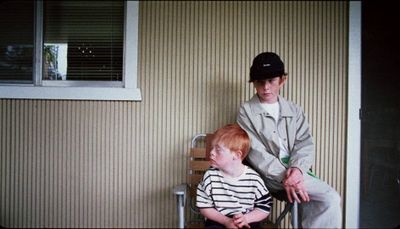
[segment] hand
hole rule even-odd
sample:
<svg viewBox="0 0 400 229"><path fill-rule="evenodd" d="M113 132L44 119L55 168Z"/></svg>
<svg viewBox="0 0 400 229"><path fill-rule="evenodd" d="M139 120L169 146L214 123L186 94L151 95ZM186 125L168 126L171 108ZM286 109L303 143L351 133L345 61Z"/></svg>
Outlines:
<svg viewBox="0 0 400 229"><path fill-rule="evenodd" d="M244 228L242 227L250 228L250 226L247 221L247 218L241 213L237 214L236 213L233 217L233 221L238 228Z"/></svg>
<svg viewBox="0 0 400 229"><path fill-rule="evenodd" d="M300 203L300 201L296 193L296 191L294 187L293 186L285 185L284 184L284 188L286 192L288 199L290 203L293 203L293 197L295 200L296 201Z"/></svg>
<svg viewBox="0 0 400 229"><path fill-rule="evenodd" d="M227 220L222 224L227 228L231 228L236 229L240 228L234 223L234 219L232 218L227 217Z"/></svg>
<svg viewBox="0 0 400 229"><path fill-rule="evenodd" d="M291 186L295 185L303 181L304 179L303 175L300 169L295 167L292 167L287 170L285 178L283 183L286 187L286 185Z"/></svg>
<svg viewBox="0 0 400 229"><path fill-rule="evenodd" d="M306 189L303 182L302 182L298 183L298 184L294 186L295 192L296 195L301 197L301 200L304 202L309 202L310 200L310 198Z"/></svg>
<svg viewBox="0 0 400 229"><path fill-rule="evenodd" d="M286 192L290 203L293 203L293 198L296 202L301 203L302 201L305 202L309 202L310 200L308 193L303 186L302 183L297 184L299 185L293 186L284 186ZM301 201L300 199L301 197Z"/></svg>
<svg viewBox="0 0 400 229"><path fill-rule="evenodd" d="M304 185L304 180L303 176L301 172L298 168L289 168L286 174L286 177L283 183L286 192L290 203L293 203L293 199L299 203L303 202L301 201L308 202L310 199L308 193L305 188Z"/></svg>

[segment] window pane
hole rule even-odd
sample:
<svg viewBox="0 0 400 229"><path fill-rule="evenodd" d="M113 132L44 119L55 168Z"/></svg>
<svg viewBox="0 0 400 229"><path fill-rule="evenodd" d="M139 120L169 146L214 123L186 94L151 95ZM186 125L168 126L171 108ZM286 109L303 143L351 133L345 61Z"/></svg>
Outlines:
<svg viewBox="0 0 400 229"><path fill-rule="evenodd" d="M34 31L33 27L34 15L34 1L1 0L0 3L0 76L0 82L28 83L32 83L33 59L33 53Z"/></svg>
<svg viewBox="0 0 400 229"><path fill-rule="evenodd" d="M44 6L44 39L43 62L43 80L88 80L111 81L122 81L124 12L124 1L114 1L45 1Z"/></svg>

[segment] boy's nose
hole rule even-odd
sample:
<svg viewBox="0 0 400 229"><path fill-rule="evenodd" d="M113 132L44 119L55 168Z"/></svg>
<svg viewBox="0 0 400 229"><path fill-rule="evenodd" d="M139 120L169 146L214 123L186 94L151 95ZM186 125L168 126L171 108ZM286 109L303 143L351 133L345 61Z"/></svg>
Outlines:
<svg viewBox="0 0 400 229"><path fill-rule="evenodd" d="M215 156L215 153L213 148L210 152L210 156Z"/></svg>
<svg viewBox="0 0 400 229"><path fill-rule="evenodd" d="M264 88L267 89L270 87L270 83L269 82L265 82L263 85Z"/></svg>

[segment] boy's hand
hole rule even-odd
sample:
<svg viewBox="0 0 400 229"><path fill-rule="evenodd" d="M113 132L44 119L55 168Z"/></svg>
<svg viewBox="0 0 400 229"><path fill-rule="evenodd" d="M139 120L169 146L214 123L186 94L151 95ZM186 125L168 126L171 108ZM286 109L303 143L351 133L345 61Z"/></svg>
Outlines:
<svg viewBox="0 0 400 229"><path fill-rule="evenodd" d="M293 186L304 181L304 178L302 173L299 169L295 167L292 167L288 169L286 173L286 176L283 183L285 187L286 186Z"/></svg>
<svg viewBox="0 0 400 229"><path fill-rule="evenodd" d="M233 221L235 225L239 228L244 228L242 227L250 228L250 227L245 216L241 213L237 214L236 213L233 217Z"/></svg>
<svg viewBox="0 0 400 229"><path fill-rule="evenodd" d="M240 228L234 223L234 219L232 218L231 218L227 217L229 218L222 224L227 228L233 228L235 229Z"/></svg>
<svg viewBox="0 0 400 229"><path fill-rule="evenodd" d="M300 169L294 167L288 169L286 175L286 177L283 183L285 189L290 203L293 203L293 201L298 201L296 202L301 203L302 201L306 202L310 201L310 199L308 195L308 193L303 184L304 183L304 179L303 175L300 170Z"/></svg>

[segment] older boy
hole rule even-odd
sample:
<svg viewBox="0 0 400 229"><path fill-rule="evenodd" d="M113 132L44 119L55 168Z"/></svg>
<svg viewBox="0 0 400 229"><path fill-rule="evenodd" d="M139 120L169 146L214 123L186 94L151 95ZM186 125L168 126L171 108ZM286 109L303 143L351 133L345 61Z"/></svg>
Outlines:
<svg viewBox="0 0 400 229"><path fill-rule="evenodd" d="M272 191L286 190L287 196L290 202L296 201L302 203L299 207L301 217L300 224L302 228L341 228L341 218L340 195L328 184L312 176L308 172L313 162L314 152L314 145L310 130L303 111L299 106L286 100L279 95L280 88L286 83L287 75L284 70L284 64L277 54L270 52L264 52L254 58L250 71L250 80L254 85L256 93L252 98L241 106L237 118L237 122L249 135L251 139L251 149L247 159L248 163L262 176L268 187Z"/></svg>
<svg viewBox="0 0 400 229"><path fill-rule="evenodd" d="M241 228L243 227L254 228L259 228L259 222L267 217L271 209L272 199L261 177L252 169L244 165L241 161L247 156L250 146L250 139L246 132L236 124L230 124L219 129L215 132L211 143L212 147L210 154L211 167L207 170L198 186L196 206L200 209L201 214L206 218L205 228Z"/></svg>

